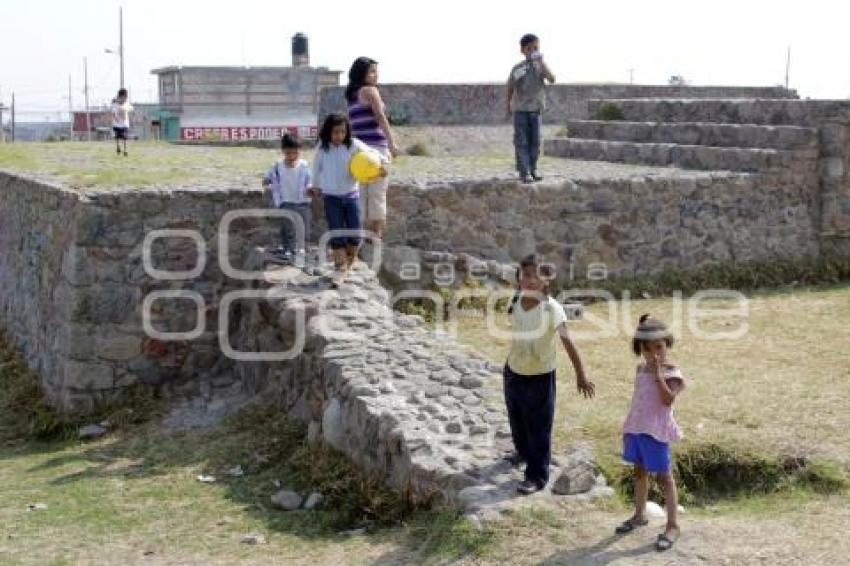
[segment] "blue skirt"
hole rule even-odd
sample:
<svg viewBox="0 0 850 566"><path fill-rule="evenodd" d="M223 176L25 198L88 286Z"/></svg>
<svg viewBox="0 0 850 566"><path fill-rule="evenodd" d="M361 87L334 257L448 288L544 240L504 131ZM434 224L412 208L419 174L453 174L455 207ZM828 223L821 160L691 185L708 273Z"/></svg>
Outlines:
<svg viewBox="0 0 850 566"><path fill-rule="evenodd" d="M665 473L671 471L671 455L669 443L662 442L647 434L636 434L626 433L624 437L624 447L623 458L626 462L637 465L652 473Z"/></svg>

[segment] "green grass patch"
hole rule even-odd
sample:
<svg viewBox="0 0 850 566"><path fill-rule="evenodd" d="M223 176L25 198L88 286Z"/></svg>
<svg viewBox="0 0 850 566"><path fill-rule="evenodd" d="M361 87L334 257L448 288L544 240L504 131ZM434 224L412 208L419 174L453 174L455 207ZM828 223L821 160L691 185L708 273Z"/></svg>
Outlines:
<svg viewBox="0 0 850 566"><path fill-rule="evenodd" d="M673 407L686 439L674 447L675 456L716 444L731 458L738 459L753 453L769 464L781 465L787 455L804 458L808 465L794 476L794 485L810 493L834 491L838 487L831 469L850 474L850 441L844 432L850 427L850 414L844 408L850 398L850 370L846 364L847 320L850 315L850 285L837 285L751 292L748 297L746 318L694 315L685 295L681 303L669 297L588 303L585 318L568 323L589 376L596 383L596 396L591 402L576 396L573 368L564 354L557 355L558 392L554 435L556 452L577 441L593 441L600 464L611 479L623 474L621 430L634 388L635 365L640 361L630 352L631 332L640 314L649 312L674 326L677 342L670 355L681 367L688 386ZM466 318L458 321L458 338L497 364L504 363L511 344L507 338L491 335L483 319ZM700 330L729 330L727 323L746 321L747 329L740 337L709 340L700 337L687 320L693 314ZM731 308L728 301L708 300L703 307L709 309ZM699 452L691 454L699 464Z"/></svg>
<svg viewBox="0 0 850 566"><path fill-rule="evenodd" d="M810 461L801 457L764 456L747 449L731 447L713 443L685 445L675 452L674 471L681 503L704 505L724 500L796 490L805 490L824 495L843 492L848 486L844 473L834 464ZM604 472L611 482L625 499L632 501L634 496L632 468L619 465L605 467ZM664 502L663 494L655 482L651 482L650 500Z"/></svg>
<svg viewBox="0 0 850 566"><path fill-rule="evenodd" d="M16 169L35 170L39 164L37 157L30 151L28 147L22 144L2 144L0 147L0 167L5 168Z"/></svg>
<svg viewBox="0 0 850 566"><path fill-rule="evenodd" d="M32 439L43 440L60 440L75 437L80 426L104 421L108 422L111 429L115 430L146 421L163 410L163 401L149 388L140 385L129 388L119 399L97 403L91 413L76 415L70 414L60 415L49 405L39 384L39 380L18 355L10 340L0 334L0 443L12 444L25 442Z"/></svg>
<svg viewBox="0 0 850 566"><path fill-rule="evenodd" d="M455 512L439 511L417 513L405 524L404 529L408 541L415 546L409 550L398 553L398 557L407 563L438 564L454 563L459 560L481 558L490 554L496 541L496 533L492 528L486 527L479 529L470 522L460 517Z"/></svg>
<svg viewBox="0 0 850 566"><path fill-rule="evenodd" d="M165 403L144 389L131 389L117 402L97 406L91 415L59 417L45 402L35 375L27 369L8 340L0 340L0 459L6 463L0 477L7 506L0 516L11 527L3 538L27 540L27 547L40 543L56 563L79 558L51 546L75 539L98 560L108 555L111 540L132 540L136 531L148 532L145 546L170 548L169 552L205 553L225 541L209 539L226 533L235 542L209 555L223 554L237 561L246 550L237 540L246 532L266 532L274 544L293 550L308 543L319 553L330 548L352 546L352 556L365 555L357 541L363 538L398 549L400 556L416 556L421 563L439 563L482 554L492 539L492 530L476 528L454 511L416 507L402 494L388 488L381 477L365 474L340 453L322 444L307 444L305 426L289 419L274 405L258 405L243 410L213 429L173 434L160 429L156 418L165 410ZM293 489L306 496L315 490L326 498L319 509L287 512L274 508L269 499L280 488ZM111 434L84 444L75 439L79 425L108 420ZM28 515L24 522L17 515L35 502L49 503L47 510ZM16 556L13 542L0 549L0 558ZM215 484L204 484L194 479L198 473L217 477ZM361 537L340 538L340 531L363 529ZM244 475L232 476L228 472L238 465ZM166 528L160 526L165 513L170 518Z"/></svg>
<svg viewBox="0 0 850 566"><path fill-rule="evenodd" d="M688 294L707 289L727 289L745 292L774 288L787 290L794 287L841 283L850 281L850 258L829 257L809 260L792 260L778 259L754 262L727 262L714 264L698 269L668 268L656 274L631 277L612 277L601 280L578 279L571 281L558 281L558 287L565 289L599 289L611 292L615 297L620 298L629 293L632 298L647 296L667 296L677 291Z"/></svg>
<svg viewBox="0 0 850 566"><path fill-rule="evenodd" d="M796 288L837 285L850 281L850 258L834 257L808 260L779 260L759 262L721 263L697 269L668 268L657 274L633 277L612 277L601 280L578 279L566 281L559 280L552 286L552 294L556 295L563 290L574 290L590 289L607 291L617 299L627 297L634 299L671 296L678 291L687 296L699 291L711 289L728 289L744 293L787 292ZM449 307L456 303L456 308L483 311L487 304L487 297L464 297L456 302L456 294L482 287L476 280L470 280L457 288L435 286L432 290L440 294L444 307L444 320L449 320ZM432 323L436 320L435 303L429 299L415 298L405 298L396 302L395 309L403 313L421 316L428 322ZM496 304L497 311L504 312L507 308L509 299L500 299ZM576 299L588 303L598 302L598 298L590 295L584 298L576 295ZM383 285L392 287L392 281L384 280Z"/></svg>
<svg viewBox="0 0 850 566"><path fill-rule="evenodd" d="M261 176L281 155L278 147L268 148L197 145L147 141L130 143L128 147L129 157L117 156L112 142L89 142L0 144L0 166L19 173L53 176L57 181L82 190L99 187L139 187L153 185L173 185L190 187L194 184L234 184L260 187ZM390 178L396 182L407 182L425 179L503 176L514 170L512 152L441 156L439 160L432 157L436 150L415 138L409 145L410 154L398 156L391 165ZM541 156L541 168L554 171L570 167L563 159ZM303 159L312 162L314 150L306 147L300 154Z"/></svg>
<svg viewBox="0 0 850 566"><path fill-rule="evenodd" d="M323 444L307 444L305 427L290 420L275 406L258 406L244 410L226 423L224 431L214 433L227 438L228 449L212 453L207 465L211 473L239 462L250 474L247 480L228 483L234 490L232 495L238 499L266 501L276 490L274 481L305 494L314 491L322 493L333 513L323 515L323 523L328 529L361 526L383 526L395 524L410 515L414 510L401 495L386 487L381 478L364 474L342 454Z"/></svg>
<svg viewBox="0 0 850 566"><path fill-rule="evenodd" d="M130 142L128 147L129 157L116 155L113 143L101 142L34 143L0 145L0 166L21 173L49 174L72 187L83 189L97 187L165 185L170 184L184 186L197 182L231 182L235 179L256 179L258 188L262 173L280 156L279 150L248 148L218 148L203 146L179 146L161 142Z"/></svg>
<svg viewBox="0 0 850 566"><path fill-rule="evenodd" d="M305 429L273 406L256 406L242 411L214 429L177 433L162 431L155 422L132 425L106 437L87 443L30 440L13 445L0 445L0 482L3 486L4 506L0 511L4 546L0 546L0 561L26 557L30 560L132 562L147 552L165 562L205 561L213 559L230 563L245 561L264 562L312 559L321 563L343 554L352 562L390 561L415 555L417 563L444 563L484 553L492 539L492 530L478 530L452 510L413 509L401 496L385 487L380 478L366 475L331 448L305 444ZM324 494L325 502L316 510L283 511L273 507L269 497L280 488L293 489L306 496L314 491ZM248 532L261 532L269 543L252 547L240 544L241 537ZM40 501L49 505L45 511L27 512L26 506ZM215 483L197 481L196 475L214 475ZM237 465L244 474L228 474ZM360 534L343 534L356 528Z"/></svg>

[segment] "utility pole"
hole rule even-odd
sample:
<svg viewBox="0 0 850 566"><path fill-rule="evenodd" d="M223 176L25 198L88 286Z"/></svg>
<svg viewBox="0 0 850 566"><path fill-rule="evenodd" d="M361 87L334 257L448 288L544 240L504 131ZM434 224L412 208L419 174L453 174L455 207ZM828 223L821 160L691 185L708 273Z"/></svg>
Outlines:
<svg viewBox="0 0 850 566"><path fill-rule="evenodd" d="M630 78L630 84L634 84L634 68L630 68L629 70Z"/></svg>
<svg viewBox="0 0 850 566"><path fill-rule="evenodd" d="M791 49L790 44L787 49L786 67L785 80L785 85L786 91L789 87L790 68L791 58Z"/></svg>
<svg viewBox="0 0 850 566"><path fill-rule="evenodd" d="M89 108L88 86L87 63L87 57L84 57L84 98L85 102L86 124L86 129L87 141L91 141L91 120Z"/></svg>
<svg viewBox="0 0 850 566"><path fill-rule="evenodd" d="M69 141L73 141L73 132L74 122L73 109L72 86L72 77L69 73L68 80L68 97L69 119Z"/></svg>
<svg viewBox="0 0 850 566"><path fill-rule="evenodd" d="M125 74L124 53L123 30L123 6L119 10L119 44L117 51L113 49L107 48L104 51L109 54L118 55L120 60L120 88L125 88Z"/></svg>
<svg viewBox="0 0 850 566"><path fill-rule="evenodd" d="M120 88L125 88L125 77L124 54L123 31L123 7L119 7L119 45L120 67Z"/></svg>
<svg viewBox="0 0 850 566"><path fill-rule="evenodd" d="M11 140L13 144L15 141L15 110L16 110L15 105L15 94L12 90L11 99Z"/></svg>

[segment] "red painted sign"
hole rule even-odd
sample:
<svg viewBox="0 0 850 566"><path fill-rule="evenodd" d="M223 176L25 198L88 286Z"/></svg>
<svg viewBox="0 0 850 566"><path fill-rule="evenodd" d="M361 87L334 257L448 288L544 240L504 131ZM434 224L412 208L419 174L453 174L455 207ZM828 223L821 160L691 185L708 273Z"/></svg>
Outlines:
<svg viewBox="0 0 850 566"><path fill-rule="evenodd" d="M272 127L180 127L180 139L188 141L229 141L252 140L271 140L280 139L284 133L296 134L302 138L316 139L318 131L316 126L294 126Z"/></svg>

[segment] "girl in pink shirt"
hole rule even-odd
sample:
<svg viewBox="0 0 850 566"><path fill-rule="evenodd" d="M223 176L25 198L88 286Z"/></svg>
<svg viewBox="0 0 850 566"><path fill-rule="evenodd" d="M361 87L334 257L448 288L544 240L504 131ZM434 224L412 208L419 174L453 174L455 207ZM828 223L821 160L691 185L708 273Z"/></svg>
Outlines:
<svg viewBox="0 0 850 566"><path fill-rule="evenodd" d="M649 474L654 473L663 489L667 513L667 523L664 534L657 535L656 549L662 551L670 549L678 538L680 530L677 521L677 491L671 468L670 444L682 439L682 433L673 415L672 405L676 397L684 388L684 380L679 368L667 359L667 352L675 340L666 325L648 314L644 314L640 318L632 343L634 354L644 358L644 362L638 366L631 406L623 427L624 460L634 465L635 514L615 529L618 534L624 534L648 523L645 514L649 485Z"/></svg>

